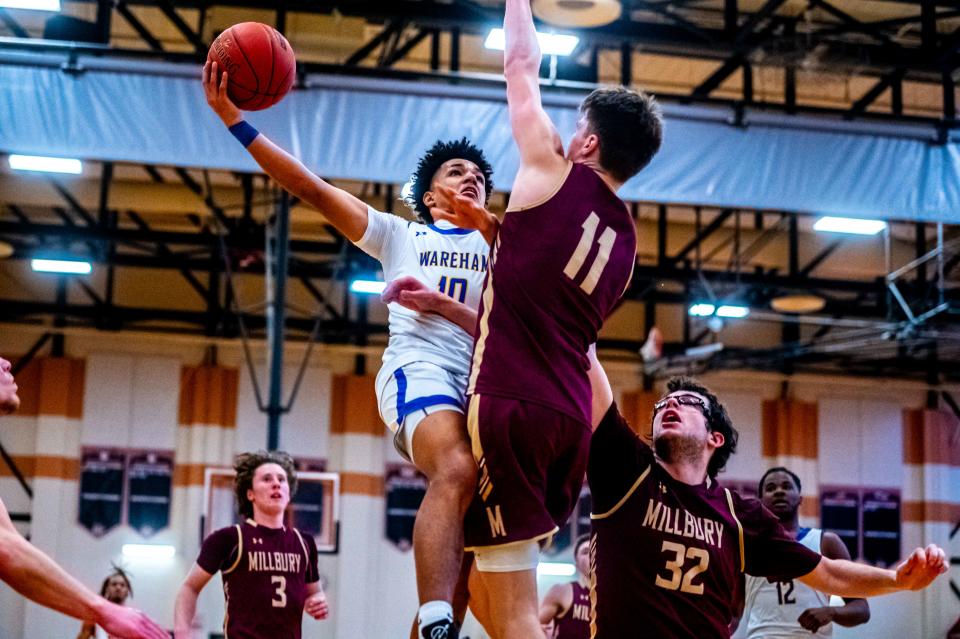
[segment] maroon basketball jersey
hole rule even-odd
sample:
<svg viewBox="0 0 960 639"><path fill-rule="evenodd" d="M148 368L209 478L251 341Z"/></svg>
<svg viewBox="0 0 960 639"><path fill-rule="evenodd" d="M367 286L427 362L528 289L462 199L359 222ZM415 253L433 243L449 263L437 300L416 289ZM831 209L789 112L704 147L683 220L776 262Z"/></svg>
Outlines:
<svg viewBox="0 0 960 639"><path fill-rule="evenodd" d="M573 590L573 597L571 607L562 615L556 619L556 633L553 639L590 639L590 591L577 581L571 583Z"/></svg>
<svg viewBox="0 0 960 639"><path fill-rule="evenodd" d="M197 563L202 569L212 574L221 570L226 604L224 631L227 639L300 639L304 604L307 597L307 584L318 582L316 545L311 537L291 528L274 529L258 525L248 518L244 523L214 531L203 543Z"/></svg>
<svg viewBox="0 0 960 639"><path fill-rule="evenodd" d="M729 638L728 625L733 615L734 593L742 573L784 580L805 576L816 567L821 557L792 538L758 500L743 498L710 480L696 487L675 480L656 461L650 448L635 435L613 405L592 437L588 473L593 501L591 552L593 605L592 637L610 639L639 635L663 639L695 637L699 639Z"/></svg>
<svg viewBox="0 0 960 639"><path fill-rule="evenodd" d="M495 241L482 297L468 393L508 397L541 403L589 424L591 396L586 351L596 341L598 331L629 283L635 261L636 239L635 224L625 205L590 167L573 163L557 192L543 202L526 209L507 211Z"/></svg>

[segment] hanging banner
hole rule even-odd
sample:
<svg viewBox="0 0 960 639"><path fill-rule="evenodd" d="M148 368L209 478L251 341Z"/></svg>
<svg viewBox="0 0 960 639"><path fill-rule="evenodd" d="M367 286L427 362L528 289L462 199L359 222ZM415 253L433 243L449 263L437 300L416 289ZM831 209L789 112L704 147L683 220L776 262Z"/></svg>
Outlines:
<svg viewBox="0 0 960 639"><path fill-rule="evenodd" d="M122 514L125 464L126 455L122 450L116 449L84 448L81 454L78 518L80 524L96 537L101 537L120 523Z"/></svg>
<svg viewBox="0 0 960 639"><path fill-rule="evenodd" d="M411 464L387 464L385 476L386 532L386 537L403 552L412 549L414 523L418 510L425 494L427 486L427 478Z"/></svg>
<svg viewBox="0 0 960 639"><path fill-rule="evenodd" d="M862 532L863 560L878 567L887 568L894 566L900 559L901 522L900 511L900 492L895 489L865 489L862 494Z"/></svg>
<svg viewBox="0 0 960 639"><path fill-rule="evenodd" d="M299 481L296 493L292 499L288 510L291 525L302 532L318 538L324 529L325 515L324 505L327 500L327 484L304 481ZM319 458L297 458L294 463L298 473L313 472L324 472L326 468L326 460Z"/></svg>
<svg viewBox="0 0 960 639"><path fill-rule="evenodd" d="M171 451L134 451L129 453L127 467L127 523L146 538L169 526L173 462L173 455Z"/></svg>
<svg viewBox="0 0 960 639"><path fill-rule="evenodd" d="M852 559L857 561L861 556L859 544L860 538L860 500L859 489L842 487L821 487L821 526L824 531L829 531L838 535L847 547Z"/></svg>

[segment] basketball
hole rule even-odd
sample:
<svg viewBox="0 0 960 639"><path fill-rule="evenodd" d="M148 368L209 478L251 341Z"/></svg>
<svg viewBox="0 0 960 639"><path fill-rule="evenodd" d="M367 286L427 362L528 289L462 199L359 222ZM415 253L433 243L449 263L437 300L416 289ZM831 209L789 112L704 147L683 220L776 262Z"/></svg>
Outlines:
<svg viewBox="0 0 960 639"><path fill-rule="evenodd" d="M212 42L207 60L218 63L218 74L226 70L228 74L228 95L238 108L250 111L266 109L280 101L291 89L296 77L296 60L292 48L284 36L271 26L256 22L243 22L226 29Z"/></svg>

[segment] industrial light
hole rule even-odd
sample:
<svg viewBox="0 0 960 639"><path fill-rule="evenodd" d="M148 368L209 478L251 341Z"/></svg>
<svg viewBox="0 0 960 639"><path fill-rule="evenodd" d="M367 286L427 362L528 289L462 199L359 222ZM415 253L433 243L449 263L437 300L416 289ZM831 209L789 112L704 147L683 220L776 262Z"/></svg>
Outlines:
<svg viewBox="0 0 960 639"><path fill-rule="evenodd" d="M350 285L350 291L356 293L381 295L386 287L386 283L382 281L358 279L352 281Z"/></svg>
<svg viewBox="0 0 960 639"><path fill-rule="evenodd" d="M734 305L721 305L716 311L716 316L724 318L742 318L748 316L750 312L749 307Z"/></svg>
<svg viewBox="0 0 960 639"><path fill-rule="evenodd" d="M80 160L76 159L48 157L27 155L11 154L8 159L10 168L16 170L72 174L76 175L82 173L82 164ZM1 3L6 0L0 0Z"/></svg>
<svg viewBox="0 0 960 639"><path fill-rule="evenodd" d="M697 303L690 306L688 310L689 315L699 317L705 317L712 316L716 309L715 305L708 303Z"/></svg>
<svg viewBox="0 0 960 639"><path fill-rule="evenodd" d="M49 259L41 258L35 258L31 260L31 268L37 272L43 272L67 274L78 274L85 275L91 273L92 265L89 261L75 260Z"/></svg>
<svg viewBox="0 0 960 639"><path fill-rule="evenodd" d="M541 51L545 55L552 55L567 56L571 54L579 42L579 38L573 35L565 34L559 34L536 32ZM487 49L496 50L505 50L505 34L503 28L492 28L483 44Z"/></svg>
<svg viewBox="0 0 960 639"><path fill-rule="evenodd" d="M887 227L887 223L881 220L876 220L825 216L818 219L813 226L814 230L828 232L868 235L874 235L882 231Z"/></svg>
<svg viewBox="0 0 960 639"><path fill-rule="evenodd" d="M576 567L574 564L564 563L542 562L537 565L537 572L538 576L555 576L568 577L576 574Z"/></svg>
<svg viewBox="0 0 960 639"><path fill-rule="evenodd" d="M122 554L132 559L149 560L167 560L172 559L175 555L175 546L166 544L124 544L122 547Z"/></svg>
<svg viewBox="0 0 960 639"><path fill-rule="evenodd" d="M0 7L16 9L23 9L47 11L61 11L60 0L0 0Z"/></svg>

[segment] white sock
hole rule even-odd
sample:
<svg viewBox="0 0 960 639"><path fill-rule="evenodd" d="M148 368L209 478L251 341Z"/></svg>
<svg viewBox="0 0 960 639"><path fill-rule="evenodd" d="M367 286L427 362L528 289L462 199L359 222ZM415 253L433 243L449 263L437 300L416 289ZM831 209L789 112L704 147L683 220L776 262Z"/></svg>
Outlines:
<svg viewBox="0 0 960 639"><path fill-rule="evenodd" d="M452 605L448 602L440 600L434 600L426 603L420 606L418 616L420 632L425 627L440 620L445 619L451 622L453 621L453 614Z"/></svg>

